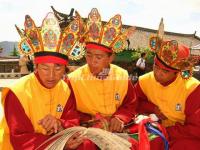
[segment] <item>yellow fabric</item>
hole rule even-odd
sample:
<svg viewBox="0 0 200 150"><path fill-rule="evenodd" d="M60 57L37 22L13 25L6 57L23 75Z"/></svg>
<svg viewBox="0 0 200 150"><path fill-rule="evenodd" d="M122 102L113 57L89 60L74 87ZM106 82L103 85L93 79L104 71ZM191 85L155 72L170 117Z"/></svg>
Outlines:
<svg viewBox="0 0 200 150"><path fill-rule="evenodd" d="M82 112L89 114L94 115L97 113L103 114L101 115L106 116L111 116L117 109L122 103L128 89L128 75L127 71L115 65L110 65L110 70L109 74L107 78L103 80L95 78L91 73L89 69L88 65L85 65L70 74L69 75L70 82L73 88L73 90L75 94L77 105L77 109Z"/></svg>
<svg viewBox="0 0 200 150"><path fill-rule="evenodd" d="M168 120L163 121L163 125L166 126L171 126L175 124L177 122L184 123L185 119L185 113L184 115L185 106L185 102L187 98L194 90L199 84L199 81L194 78L191 78L187 80L181 78L180 74L178 76L174 82L167 86L163 86L157 82L156 81L153 72L149 73L144 75L139 78L139 84L142 90L147 97L149 101L153 103L158 106L161 111L168 119Z"/></svg>
<svg viewBox="0 0 200 150"><path fill-rule="evenodd" d="M38 121L44 117L48 114L50 114L56 117L56 118L60 118L62 114L62 112L58 112L57 109L59 104L61 105L63 109L67 101L71 91L70 90L67 84L63 81L59 81L57 85L52 89L48 89L42 86L39 82L34 74L30 74L20 79L19 80L16 84L7 88L3 89L2 94L2 103L4 106L5 99L7 94L9 90L12 90L18 98L24 109L26 114L31 121L34 128L35 132L40 133L46 134L45 130L39 125L38 126ZM2 150L11 150L11 145L9 142L9 130L6 122L4 117L1 128L1 130L4 129L3 142L3 146Z"/></svg>

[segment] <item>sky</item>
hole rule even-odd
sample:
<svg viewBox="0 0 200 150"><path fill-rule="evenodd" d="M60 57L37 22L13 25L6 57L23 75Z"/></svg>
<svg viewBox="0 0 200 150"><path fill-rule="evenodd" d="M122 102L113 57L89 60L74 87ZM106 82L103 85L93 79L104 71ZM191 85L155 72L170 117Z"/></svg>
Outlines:
<svg viewBox="0 0 200 150"><path fill-rule="evenodd" d="M200 37L200 0L0 0L0 41L19 41L20 37L16 31L14 25L17 24L21 28L25 28L23 27L25 14L29 14L35 22L37 26L41 26L42 21L48 12L52 11L50 6L54 6L54 8L60 12L68 14L72 8L78 11L82 17L87 17L92 8L97 8L101 16L102 20L107 21L116 14L120 14L122 16L122 20L123 24L148 28L157 30L161 18L164 17L165 31L180 33L189 34L193 34L196 30L196 35Z"/></svg>

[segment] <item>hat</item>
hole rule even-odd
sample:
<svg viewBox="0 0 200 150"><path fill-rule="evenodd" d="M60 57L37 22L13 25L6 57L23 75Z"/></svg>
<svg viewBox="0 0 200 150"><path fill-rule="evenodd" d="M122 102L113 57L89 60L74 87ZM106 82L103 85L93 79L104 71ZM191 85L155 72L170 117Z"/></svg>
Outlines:
<svg viewBox="0 0 200 150"><path fill-rule="evenodd" d="M122 29L122 25L121 16L118 14L113 17L106 23L105 23L101 21L101 17L97 9L95 8L93 8L90 13L89 12L88 19L86 25L86 33L84 37L84 40L86 44L86 49L96 49L107 52L111 53L115 52L116 53L123 51L126 46L126 41L128 37L131 34L135 31L135 27L130 28L126 30Z"/></svg>
<svg viewBox="0 0 200 150"><path fill-rule="evenodd" d="M34 61L36 64L39 63L52 63L67 64L68 60L68 58L74 60L82 58L82 57L84 53L84 46L79 42L79 38L80 40L82 34L79 34L82 32L83 28L82 29L83 24L82 20L79 14L77 12L76 15L73 21L66 27L62 30L61 29L59 25L58 21L54 14L55 13L49 12L43 21L41 27L36 27L36 26L32 18L28 15L25 16L25 22L24 24L25 28L23 31L19 29L15 24L15 26L18 32L21 37L21 40L18 45L18 48L21 54L30 55L34 55Z"/></svg>
<svg viewBox="0 0 200 150"><path fill-rule="evenodd" d="M190 49L186 45L180 44L175 40L168 41L164 41L163 38L164 32L164 28L163 19L162 19L160 24L157 36L155 36L151 37L149 41L150 47L155 53L156 55L154 63L155 63L165 70L168 70L174 72L181 72L182 77L185 78L189 78L191 75L192 77L192 68L193 66L196 62L196 58L190 56Z"/></svg>

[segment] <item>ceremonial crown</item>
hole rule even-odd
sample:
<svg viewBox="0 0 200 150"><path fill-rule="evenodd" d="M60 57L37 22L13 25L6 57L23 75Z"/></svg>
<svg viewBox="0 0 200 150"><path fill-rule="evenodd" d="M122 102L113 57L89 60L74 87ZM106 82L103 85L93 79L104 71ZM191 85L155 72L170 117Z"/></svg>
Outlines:
<svg viewBox="0 0 200 150"><path fill-rule="evenodd" d="M196 62L198 60L194 57L190 56L190 49L186 46L178 43L176 40L166 41L163 40L164 32L164 28L163 19L161 19L161 20L157 34L157 36L155 36L151 37L149 41L150 47L156 54L156 59L164 65L169 69L176 71L181 71L181 74L183 78L189 78L191 75L192 77L192 68Z"/></svg>
<svg viewBox="0 0 200 150"><path fill-rule="evenodd" d="M90 13L89 13L87 22L86 23L86 33L84 37L84 40L86 44L86 48L93 48L93 47L109 52L113 52L117 53L123 51L126 46L126 41L129 36L135 31L135 27L130 28L126 30L124 30L122 29L122 25L121 16L118 14L116 15L112 18L105 24L101 21L101 17L97 9L95 8L93 8ZM95 46L98 45L98 47Z"/></svg>
<svg viewBox="0 0 200 150"><path fill-rule="evenodd" d="M82 58L84 54L84 45L79 42L79 40L83 34L83 22L79 14L76 11L76 16L75 16L73 21L69 23L69 25L62 30L61 29L59 25L58 21L54 14L55 13L49 12L43 21L41 27L36 27L36 26L32 18L28 15L25 16L25 22L24 24L25 28L23 31L19 29L15 24L15 26L18 32L21 37L21 40L18 45L18 48L21 54L30 55L34 54L36 57L38 53L44 55L42 54L52 55L56 54L56 56L61 56L61 58L66 58L68 55L69 59L70 59L74 60Z"/></svg>

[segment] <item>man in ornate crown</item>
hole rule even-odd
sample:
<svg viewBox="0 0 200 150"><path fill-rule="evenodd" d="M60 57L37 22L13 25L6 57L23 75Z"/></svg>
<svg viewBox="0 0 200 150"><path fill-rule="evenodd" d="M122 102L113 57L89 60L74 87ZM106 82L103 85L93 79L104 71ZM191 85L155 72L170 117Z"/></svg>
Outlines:
<svg viewBox="0 0 200 150"><path fill-rule="evenodd" d="M18 27L17 29L22 39L19 43L19 49L24 55L34 54L35 72L21 78L14 84L3 89L2 94L2 102L4 109L5 116L1 123L1 129L3 129L3 141L1 141L0 150L22 150L27 149L31 150L35 149L54 134L64 129L78 124L78 120L73 118L76 114L76 108L73 91L70 88L62 79L68 62L68 57L75 58L74 56L71 56L63 50L64 44L63 40L70 34L74 34L74 43L80 28L79 27L79 21L77 17L64 31L62 34L58 22L53 13L48 13L40 29L36 27L32 19L27 15L25 19L25 30L24 34ZM76 26L78 26L77 30L71 31L71 26ZM69 50L73 51L73 45L68 45ZM34 31L34 42L30 36L31 36ZM48 35L53 33L54 37L53 39ZM39 148L44 149L45 145Z"/></svg>
<svg viewBox="0 0 200 150"><path fill-rule="evenodd" d="M126 39L134 30L128 30L122 33L122 24L120 15L116 15L105 25L102 24L100 16L97 9L93 8L89 15L86 27L86 33L84 36L84 41L86 44L86 53L85 55L87 64L79 68L73 72L68 75L68 80L70 83L74 92L76 99L77 109L80 113L80 122L82 126L91 127L95 127L102 128L111 132L122 132L125 125L131 121L131 120L136 114L135 109L136 111L137 102L134 88L130 80L129 80L127 71L115 65L111 64L114 57L114 53L120 52L125 48L126 44ZM91 141L86 140L79 146L79 148L77 144L74 148L83 149L88 149L92 150L98 148ZM133 149L137 148L137 144L133 142Z"/></svg>
<svg viewBox="0 0 200 150"><path fill-rule="evenodd" d="M136 85L136 90L139 102L138 109L139 113L155 113L159 118L161 122L166 128L169 138L170 150L179 150L183 149L192 150L198 150L200 146L200 86L199 81L192 77L192 68L195 59L190 56L190 51L188 47L184 45L178 44L175 40L169 41L163 41L164 26L161 20L161 22L157 37L150 38L150 44L151 48L155 51L156 55L154 61L153 71L140 77L139 81Z"/></svg>

